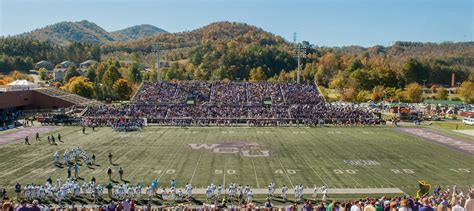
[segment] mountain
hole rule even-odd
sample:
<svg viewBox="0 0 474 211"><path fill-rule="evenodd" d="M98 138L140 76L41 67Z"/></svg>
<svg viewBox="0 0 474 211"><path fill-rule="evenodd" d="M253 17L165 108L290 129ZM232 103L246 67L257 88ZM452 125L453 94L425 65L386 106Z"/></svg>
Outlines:
<svg viewBox="0 0 474 211"><path fill-rule="evenodd" d="M154 43L160 43L167 49L182 49L195 47L207 43L214 43L225 42L233 40L239 43L248 43L256 42L262 45L284 45L289 44L281 36L275 35L258 27L242 23L230 22L224 21L222 22L216 22L194 30L190 31L174 33L159 33L155 35L141 38L139 39L122 42L110 42L103 46L104 53L119 51L131 52L138 51L147 51L151 50L150 45Z"/></svg>
<svg viewBox="0 0 474 211"><path fill-rule="evenodd" d="M121 30L113 32L109 32L92 22L85 20L75 22L62 22L54 24L22 34L18 35L20 37L25 37L43 41L50 41L50 42L62 45L73 42L80 42L100 44L105 44L110 42L137 39L155 34L155 33L166 32L162 29L151 25L142 25L134 26Z"/></svg>
<svg viewBox="0 0 474 211"><path fill-rule="evenodd" d="M120 30L112 32L111 32L118 41L125 41L138 39L140 38L154 35L158 33L166 33L168 32L164 30L155 26L147 24L141 24L143 25L138 25L130 27Z"/></svg>
<svg viewBox="0 0 474 211"><path fill-rule="evenodd" d="M65 44L71 42L77 42L98 43L100 44L113 41L115 40L115 37L105 30L99 26L94 23L85 20L77 22L62 22L50 25L43 28L37 29L30 32L25 33L18 35L22 37L26 37L43 41L50 41L53 43L61 44Z"/></svg>

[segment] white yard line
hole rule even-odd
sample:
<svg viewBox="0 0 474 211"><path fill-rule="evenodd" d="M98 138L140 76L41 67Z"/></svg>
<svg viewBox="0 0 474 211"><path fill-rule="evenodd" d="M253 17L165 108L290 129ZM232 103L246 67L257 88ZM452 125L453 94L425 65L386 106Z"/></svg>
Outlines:
<svg viewBox="0 0 474 211"><path fill-rule="evenodd" d="M333 159L331 155L328 155L322 151L323 153L324 154L325 154L328 159L332 161L335 166L340 169L345 169L340 167L342 166L338 165L338 162ZM362 185L350 174L347 175L358 185L358 186L362 188ZM316 135L312 134L309 130L308 132L309 134L314 137ZM330 140L329 143L331 143ZM337 149L337 146L336 147Z"/></svg>
<svg viewBox="0 0 474 211"><path fill-rule="evenodd" d="M256 181L257 187L258 189L259 187L259 185L258 178L255 165L253 159L251 159L254 171Z"/></svg>
<svg viewBox="0 0 474 211"><path fill-rule="evenodd" d="M192 182L198 167L203 153L204 151L203 149L202 152L201 152L197 162L194 169L192 176L190 179L189 184L192 184Z"/></svg>
<svg viewBox="0 0 474 211"><path fill-rule="evenodd" d="M287 170L286 169L283 165L281 161L281 159L278 159L280 164L283 169L283 170L285 173L290 183L291 187L295 187L294 186L291 179L288 174Z"/></svg>
<svg viewBox="0 0 474 211"><path fill-rule="evenodd" d="M162 172L160 176L157 180L160 181L161 178L165 173L168 169L171 164L172 162L173 164L174 159L172 159L171 160L166 167ZM176 151L172 157L173 158L175 157L173 156L177 154L175 153L179 150L176 150Z"/></svg>
<svg viewBox="0 0 474 211"><path fill-rule="evenodd" d="M301 157L305 162L312 170L318 177L323 183L323 184L327 186L327 184L320 175L310 164L303 155L302 157L301 155ZM298 153L299 155L300 153L297 149L297 148L293 146L293 147Z"/></svg>
<svg viewBox="0 0 474 211"><path fill-rule="evenodd" d="M222 188L224 189L224 194L226 191L226 185L225 187L226 181L226 159L227 159L225 156L225 161L223 175L224 173L223 182Z"/></svg>

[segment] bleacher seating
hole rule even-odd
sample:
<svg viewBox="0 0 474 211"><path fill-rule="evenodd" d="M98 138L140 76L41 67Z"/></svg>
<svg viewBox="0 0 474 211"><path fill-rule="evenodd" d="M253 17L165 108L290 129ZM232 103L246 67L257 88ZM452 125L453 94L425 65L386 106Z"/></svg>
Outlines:
<svg viewBox="0 0 474 211"><path fill-rule="evenodd" d="M359 108L349 106L343 107L337 107L327 104L315 84L277 83L260 82L256 83L223 81L208 82L198 81L181 81L177 82L143 83L131 103L118 106L90 106L84 116L96 118L116 118L120 117L133 118L147 118L149 122L169 125L190 124L205 124L230 125L244 123L255 125L285 125L297 123L312 125L325 123L338 124L377 124L381 123L380 119L372 112Z"/></svg>

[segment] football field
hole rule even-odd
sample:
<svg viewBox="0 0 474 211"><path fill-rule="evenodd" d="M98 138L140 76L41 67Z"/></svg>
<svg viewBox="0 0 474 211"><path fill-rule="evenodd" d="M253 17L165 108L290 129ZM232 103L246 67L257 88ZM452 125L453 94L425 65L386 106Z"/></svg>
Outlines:
<svg viewBox="0 0 474 211"><path fill-rule="evenodd" d="M64 151L78 146L90 154L94 153L97 157L96 166L88 167L80 162L79 176L86 182L94 175L103 185L109 180L105 170L111 166L114 170L113 181L119 182L117 171L120 166L124 168L124 179L134 185L139 182L146 186L154 179L158 179L161 187L169 187L171 179L176 179L179 187L184 187L187 182L192 183L195 188L204 188L211 184L228 186L231 182L244 185L248 184L254 189L265 189L270 182L275 182L278 188L284 185L291 187L301 184L308 189L325 184L331 188L397 188L410 195L416 192L419 180L424 180L434 186L457 185L464 188L474 184L474 156L450 147L420 138L391 127L374 127L270 128L197 128L147 127L141 131L125 133L112 131L109 127L99 128L94 132L89 128L84 135L79 127L55 127L53 132L46 132L41 135L41 141L35 141L34 136L30 136L31 145L24 145L22 139L15 142L0 145L0 186L11 190L16 182L43 184L50 175L54 180L59 177L66 178L66 168L55 166L53 162L53 153L58 150L61 162ZM55 145L49 145L45 135L61 133L62 141ZM107 156L110 151L113 155L113 165L109 165Z"/></svg>

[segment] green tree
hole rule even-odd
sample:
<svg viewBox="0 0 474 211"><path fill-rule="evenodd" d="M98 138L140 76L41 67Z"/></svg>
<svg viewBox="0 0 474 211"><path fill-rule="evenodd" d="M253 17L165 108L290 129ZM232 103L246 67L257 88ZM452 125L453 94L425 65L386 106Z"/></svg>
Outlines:
<svg viewBox="0 0 474 211"><path fill-rule="evenodd" d="M165 80L170 81L176 79L180 79L180 74L178 68L179 70L179 68L177 63L173 63L167 71L165 75Z"/></svg>
<svg viewBox="0 0 474 211"><path fill-rule="evenodd" d="M259 81L263 81L267 79L267 77L262 67L259 67L251 69L250 74L250 81L254 82Z"/></svg>
<svg viewBox="0 0 474 211"><path fill-rule="evenodd" d="M319 85L323 86L328 87L329 81L330 81L330 77L331 73L330 74L330 69L323 67L325 66L320 65L319 67L318 65L318 69L315 75L316 80Z"/></svg>
<svg viewBox="0 0 474 211"><path fill-rule="evenodd" d="M429 73L428 67L427 67L421 62L416 59L412 58L405 62L405 63L403 67L403 72L407 83L417 82L419 83L428 78L428 71Z"/></svg>
<svg viewBox="0 0 474 211"><path fill-rule="evenodd" d="M448 97L448 91L445 87L441 86L437 91L436 96L435 95L436 99L441 100L446 100Z"/></svg>
<svg viewBox="0 0 474 211"><path fill-rule="evenodd" d="M133 62L129 67L127 71L127 77L129 82L133 84L134 83L140 83L142 80L141 72L140 69L141 69L139 63L135 62Z"/></svg>
<svg viewBox="0 0 474 211"><path fill-rule="evenodd" d="M86 77L90 80L88 81L93 81L95 82L97 77L96 70L93 66L90 66L87 71L86 73Z"/></svg>
<svg viewBox="0 0 474 211"><path fill-rule="evenodd" d="M421 102L422 98L422 86L417 83L410 83L406 88L406 97L407 101L414 103L416 103Z"/></svg>
<svg viewBox="0 0 474 211"><path fill-rule="evenodd" d="M108 88L112 88L113 84L120 78L121 78L121 75L118 69L115 65L111 65L105 72L102 79L102 84Z"/></svg>
<svg viewBox="0 0 474 211"><path fill-rule="evenodd" d="M40 68L39 71L39 78L42 80L47 80L48 78L48 74L46 69L44 68Z"/></svg>
<svg viewBox="0 0 474 211"><path fill-rule="evenodd" d="M131 92L131 88L127 81L124 79L119 79L114 83L113 88L114 92L120 101L121 100L128 100L130 96Z"/></svg>
<svg viewBox="0 0 474 211"><path fill-rule="evenodd" d="M459 93L460 95L463 99L465 103L474 103L474 82L470 81L464 81L461 85L459 89Z"/></svg>
<svg viewBox="0 0 474 211"><path fill-rule="evenodd" d="M66 83L72 78L77 76L81 76L80 72L78 71L77 70L75 66L74 65L70 65L66 71L64 78L64 82Z"/></svg>

